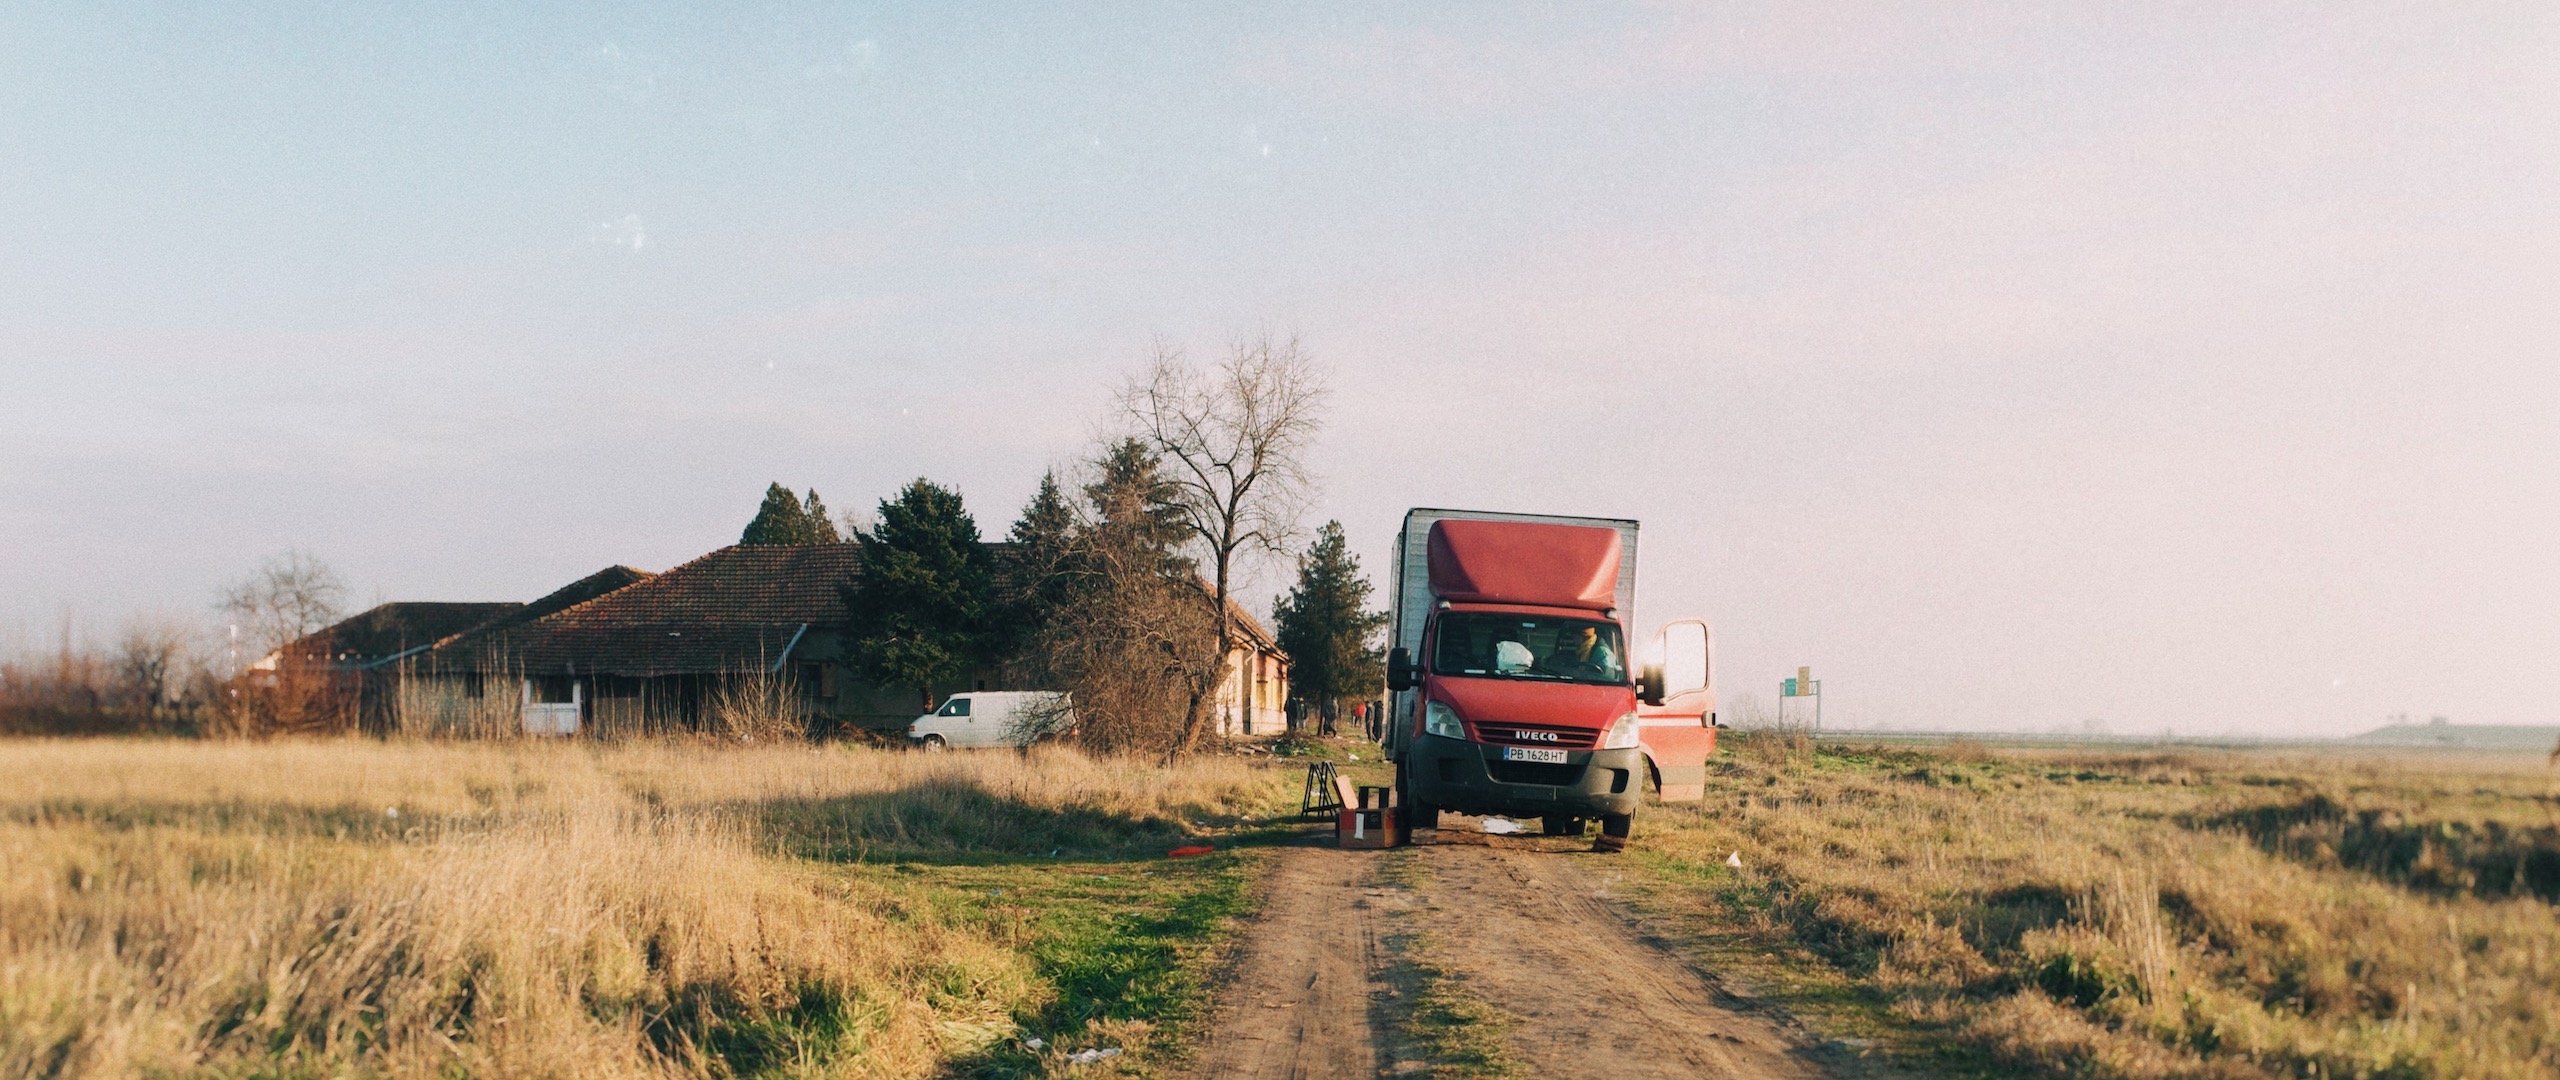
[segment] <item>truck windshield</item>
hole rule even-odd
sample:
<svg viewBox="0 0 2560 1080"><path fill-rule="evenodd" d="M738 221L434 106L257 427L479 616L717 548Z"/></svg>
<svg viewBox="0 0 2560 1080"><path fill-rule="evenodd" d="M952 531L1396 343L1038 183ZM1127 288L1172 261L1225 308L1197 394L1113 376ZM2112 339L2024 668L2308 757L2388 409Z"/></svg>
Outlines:
<svg viewBox="0 0 2560 1080"><path fill-rule="evenodd" d="M1619 627L1613 622L1507 614L1451 612L1439 617L1433 672L1444 675L1621 684L1627 682Z"/></svg>

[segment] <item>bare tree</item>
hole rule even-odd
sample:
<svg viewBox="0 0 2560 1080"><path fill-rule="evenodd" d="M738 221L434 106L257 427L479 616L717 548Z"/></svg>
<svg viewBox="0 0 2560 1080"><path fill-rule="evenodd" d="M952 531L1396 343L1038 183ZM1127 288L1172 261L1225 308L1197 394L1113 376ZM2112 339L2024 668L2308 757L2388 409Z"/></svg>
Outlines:
<svg viewBox="0 0 2560 1080"><path fill-rule="evenodd" d="M174 699L197 640L197 628L178 618L166 616L138 616L127 623L118 644L115 660L118 681L123 696L148 719L153 709Z"/></svg>
<svg viewBox="0 0 2560 1080"><path fill-rule="evenodd" d="M1050 542L1017 549L1036 560L1022 570L1039 576L1044 610L1024 660L1031 677L1071 693L1076 724L1072 738L1095 751L1177 756L1192 705L1214 680L1216 633L1193 562L1175 550L1185 537L1157 456L1139 439L1107 440L1088 463L1080 501L1061 507L1070 518Z"/></svg>
<svg viewBox="0 0 2560 1080"><path fill-rule="evenodd" d="M297 548L266 560L254 574L224 590L216 607L248 636L257 656L275 650L338 621L348 590L343 578L314 556Z"/></svg>
<svg viewBox="0 0 2560 1080"><path fill-rule="evenodd" d="M1168 577L1153 553L1124 533L1095 528L1081 535L1071 562L1069 589L1034 642L1036 660L1055 684L1070 691L1078 724L1074 738L1096 751L1176 756L1184 748L1197 701L1204 659L1215 646L1216 635L1208 609L1197 601L1201 591L1188 580Z"/></svg>
<svg viewBox="0 0 2560 1080"><path fill-rule="evenodd" d="M254 574L224 590L217 605L253 649L245 658L254 670L228 672L224 697L207 721L207 733L232 736L351 731L356 721L355 694L328 669L326 655L282 655L282 650L337 621L347 592L343 578L309 553L293 550L265 561ZM272 653L276 662L260 671L254 658Z"/></svg>
<svg viewBox="0 0 2560 1080"><path fill-rule="evenodd" d="M1276 342L1267 335L1231 346L1226 357L1207 371L1193 364L1178 348L1159 342L1147 369L1123 388L1119 401L1135 435L1162 459L1180 526L1209 576L1207 601L1216 629L1216 655L1205 687L1195 687L1176 750L1187 751L1198 743L1239 635L1231 595L1241 557L1286 551L1314 486L1304 459L1320 427L1325 391L1315 366L1294 338Z"/></svg>

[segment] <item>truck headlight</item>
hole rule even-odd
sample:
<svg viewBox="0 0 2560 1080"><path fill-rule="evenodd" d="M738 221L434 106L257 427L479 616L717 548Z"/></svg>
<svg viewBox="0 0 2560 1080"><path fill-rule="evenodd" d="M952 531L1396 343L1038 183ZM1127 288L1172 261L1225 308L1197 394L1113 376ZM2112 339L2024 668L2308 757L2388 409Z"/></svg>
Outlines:
<svg viewBox="0 0 2560 1080"><path fill-rule="evenodd" d="M1630 711L1619 717L1612 725L1601 742L1600 749L1607 750L1637 747L1640 743L1640 722L1638 712Z"/></svg>
<svg viewBox="0 0 2560 1080"><path fill-rule="evenodd" d="M1466 738L1463 726L1454 710L1436 700L1426 704L1424 730L1426 734L1462 739Z"/></svg>

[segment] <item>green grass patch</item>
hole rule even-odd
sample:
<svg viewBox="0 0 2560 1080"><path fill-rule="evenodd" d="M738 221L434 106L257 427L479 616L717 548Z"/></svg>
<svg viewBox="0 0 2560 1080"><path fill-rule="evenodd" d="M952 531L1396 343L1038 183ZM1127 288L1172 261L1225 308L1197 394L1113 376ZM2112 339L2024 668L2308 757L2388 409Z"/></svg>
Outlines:
<svg viewBox="0 0 2560 1080"><path fill-rule="evenodd" d="M1019 1031L953 1063L957 1074L978 1077L1029 1077L1055 1071L1066 1052L1100 1048L1120 1048L1109 1072L1149 1076L1179 1068L1211 1010L1212 974L1233 941L1238 918L1250 913L1265 857L1257 851L1228 849L1205 857L1102 862L1034 860L968 865L911 862L848 868L893 887L956 924L976 927L1030 957L1049 991L1040 1005L1014 1016Z"/></svg>
<svg viewBox="0 0 2560 1080"><path fill-rule="evenodd" d="M1510 1048L1509 1036L1517 1018L1468 991L1463 977L1432 962L1436 942L1421 933L1390 931L1382 942L1394 960L1383 974L1396 996L1371 1018L1392 1033L1401 1058L1420 1060L1433 1080L1499 1080L1527 1075L1524 1066ZM1378 883L1409 891L1426 888L1432 879L1427 867L1409 850L1388 853L1377 869Z"/></svg>
<svg viewBox="0 0 2560 1080"><path fill-rule="evenodd" d="M1509 1048L1509 1033L1516 1023L1514 1017L1468 992L1463 981L1428 961L1432 943L1421 936L1404 936L1386 942L1399 959L1388 973L1389 982L1397 987L1402 1004L1395 1014L1395 1035L1412 1048L1428 1066L1426 1075L1438 1080L1491 1080L1526 1076L1525 1068Z"/></svg>

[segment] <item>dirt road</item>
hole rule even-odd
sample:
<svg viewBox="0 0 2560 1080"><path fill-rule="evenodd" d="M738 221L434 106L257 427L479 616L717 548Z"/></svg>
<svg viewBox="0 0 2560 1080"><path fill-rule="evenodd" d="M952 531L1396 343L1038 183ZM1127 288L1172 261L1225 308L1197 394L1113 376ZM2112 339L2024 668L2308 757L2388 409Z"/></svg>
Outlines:
<svg viewBox="0 0 2560 1080"><path fill-rule="evenodd" d="M1642 1077L1778 1078L1828 1076L1780 1021L1726 998L1677 958L1647 942L1624 909L1606 898L1615 858L1578 851L1584 844L1483 836L1471 820L1450 816L1438 842L1386 853L1307 845L1284 849L1271 881L1269 902L1251 929L1203 1059L1202 1077L1321 1078L1420 1073L1426 1066L1397 1029L1399 995L1410 991L1405 961L1416 958L1453 978L1459 991L1507 1013L1510 1053L1543 1080Z"/></svg>

